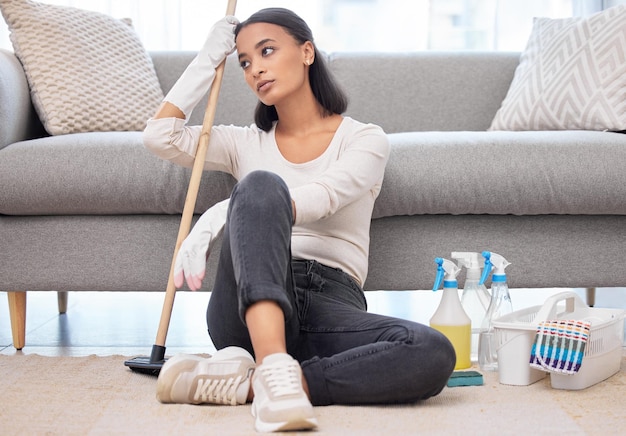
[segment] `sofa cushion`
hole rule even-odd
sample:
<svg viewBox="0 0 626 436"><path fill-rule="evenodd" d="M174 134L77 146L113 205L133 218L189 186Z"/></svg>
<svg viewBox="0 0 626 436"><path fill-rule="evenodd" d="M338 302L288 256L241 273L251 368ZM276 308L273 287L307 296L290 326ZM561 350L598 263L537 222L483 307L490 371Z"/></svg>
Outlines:
<svg viewBox="0 0 626 436"><path fill-rule="evenodd" d="M391 153L380 195L375 204L374 217L432 214L508 214L527 215L550 214L626 214L626 135L606 132L576 131L547 131L543 132L411 132L390 135ZM0 151L0 215L54 215L175 214L183 211L190 170L159 159L144 148L140 132L94 132L42 138L13 144ZM195 212L201 212L218 201L228 197L235 181L230 175L217 172L204 172Z"/></svg>
<svg viewBox="0 0 626 436"><path fill-rule="evenodd" d="M626 5L621 5L585 18L552 19L536 18L528 44L522 55L510 88L491 125L489 130L558 130L562 129L605 130L617 131L626 129Z"/></svg>
<svg viewBox="0 0 626 436"><path fill-rule="evenodd" d="M391 153L380 195L375 204L374 217L431 214L504 214L527 215L553 214L626 215L626 135L607 132L577 131L499 132L421 132L390 134Z"/></svg>
<svg viewBox="0 0 626 436"><path fill-rule="evenodd" d="M388 133L411 131L449 131L470 130L483 131L487 129L507 92L519 61L519 53L491 52L487 53L465 52L439 52L426 51L411 53L343 53L331 54L329 64L335 76L348 94L349 106L346 115L362 122L369 122L379 125Z"/></svg>
<svg viewBox="0 0 626 436"><path fill-rule="evenodd" d="M0 150L0 214L15 215L65 215L174 214L182 212L191 171L158 158L144 148L140 132L92 132L48 137L16 143ZM229 196L235 180L229 175L217 172L204 172L197 203L196 212L202 212L215 203Z"/></svg>
<svg viewBox="0 0 626 436"><path fill-rule="evenodd" d="M162 100L163 96L152 62L132 28L126 23L99 13L68 7L44 4L28 0L7 0L0 2L0 7L11 32L10 36L16 54L22 63L30 86L33 103L47 131L51 134L97 131L143 130L146 121L154 112Z"/></svg>

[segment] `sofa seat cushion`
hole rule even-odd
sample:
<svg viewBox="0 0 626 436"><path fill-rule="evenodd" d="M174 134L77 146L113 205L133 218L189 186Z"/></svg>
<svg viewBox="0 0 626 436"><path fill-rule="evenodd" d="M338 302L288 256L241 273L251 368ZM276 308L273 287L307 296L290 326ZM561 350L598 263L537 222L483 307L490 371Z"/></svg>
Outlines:
<svg viewBox="0 0 626 436"><path fill-rule="evenodd" d="M626 135L608 132L572 131L513 132L496 131L492 132L413 132L390 134L391 152L381 193L375 205L374 217L431 214L497 214L535 215L548 214L626 215ZM0 151L0 215L55 215L174 214L182 212L191 171L160 159L143 148L141 132L91 132L41 138L12 144ZM204 172L195 212L202 212L216 202L229 196L235 180L229 175L217 172Z"/></svg>
<svg viewBox="0 0 626 436"><path fill-rule="evenodd" d="M547 214L626 215L626 135L617 133L588 131L555 131L521 132L490 131L486 132L420 132L390 134L391 153L380 195L375 205L374 217L431 214L493 214L538 215Z"/></svg>
<svg viewBox="0 0 626 436"><path fill-rule="evenodd" d="M173 214L182 212L191 171L158 158L143 147L141 132L91 132L47 137L15 143L0 150L0 214L15 215L69 215L158 214ZM204 172L196 208L196 212L202 212L216 202L229 196L235 180L229 175L217 172Z"/></svg>

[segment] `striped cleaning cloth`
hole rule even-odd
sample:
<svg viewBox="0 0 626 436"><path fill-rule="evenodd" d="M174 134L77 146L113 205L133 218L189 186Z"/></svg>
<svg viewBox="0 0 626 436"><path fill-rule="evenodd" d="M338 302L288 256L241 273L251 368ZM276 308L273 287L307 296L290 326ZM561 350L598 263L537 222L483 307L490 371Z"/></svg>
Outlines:
<svg viewBox="0 0 626 436"><path fill-rule="evenodd" d="M530 366L537 369L554 372L561 374L576 374L581 366L586 344L588 340L591 323L585 321L560 319L540 322L538 326L530 357Z"/></svg>

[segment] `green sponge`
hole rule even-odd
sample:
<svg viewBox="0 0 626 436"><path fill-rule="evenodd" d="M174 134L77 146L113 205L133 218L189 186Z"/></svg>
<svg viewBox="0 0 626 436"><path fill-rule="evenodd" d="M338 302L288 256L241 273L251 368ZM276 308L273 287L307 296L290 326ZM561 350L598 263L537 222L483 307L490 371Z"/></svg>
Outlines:
<svg viewBox="0 0 626 436"><path fill-rule="evenodd" d="M482 374L476 371L471 370L469 371L454 371L450 377L447 383L447 387L466 386L478 386L483 385L483 378Z"/></svg>

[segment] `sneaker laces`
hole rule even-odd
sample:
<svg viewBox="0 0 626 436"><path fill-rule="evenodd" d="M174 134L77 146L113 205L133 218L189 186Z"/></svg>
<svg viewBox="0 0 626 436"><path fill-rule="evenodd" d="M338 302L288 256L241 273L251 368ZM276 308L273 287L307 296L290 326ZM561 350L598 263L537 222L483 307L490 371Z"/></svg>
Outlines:
<svg viewBox="0 0 626 436"><path fill-rule="evenodd" d="M277 397L298 394L302 392L301 379L299 368L299 364L294 361L289 362L281 362L266 366L262 365L256 369L262 373L262 375L273 396Z"/></svg>
<svg viewBox="0 0 626 436"><path fill-rule="evenodd" d="M233 405L237 405L237 397L236 399L237 389L242 381L242 376L238 376L234 378L199 379L194 398L195 401L202 400L202 402L210 402L216 404Z"/></svg>

